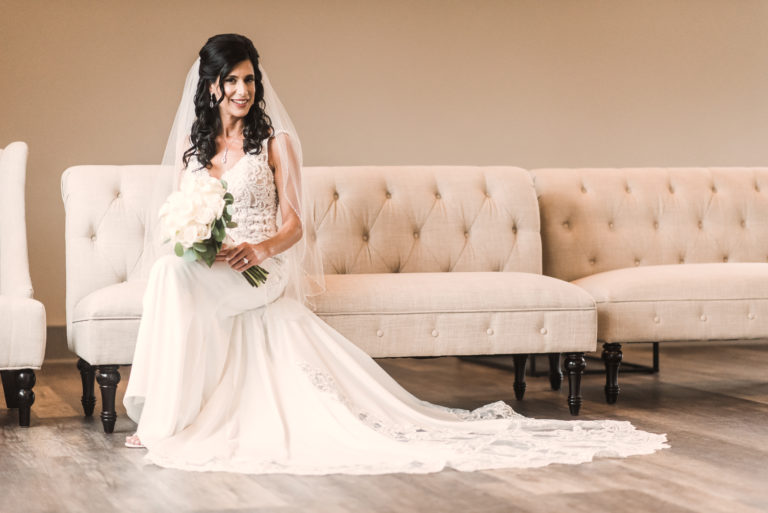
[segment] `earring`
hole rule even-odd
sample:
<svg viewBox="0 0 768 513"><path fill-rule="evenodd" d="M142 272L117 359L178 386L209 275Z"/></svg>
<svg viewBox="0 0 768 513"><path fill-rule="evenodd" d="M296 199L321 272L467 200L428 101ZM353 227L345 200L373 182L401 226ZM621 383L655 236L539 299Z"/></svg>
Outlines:
<svg viewBox="0 0 768 513"><path fill-rule="evenodd" d="M210 105L209 103L210 108L214 108L216 102L216 98L214 94L212 92L210 95Z"/></svg>

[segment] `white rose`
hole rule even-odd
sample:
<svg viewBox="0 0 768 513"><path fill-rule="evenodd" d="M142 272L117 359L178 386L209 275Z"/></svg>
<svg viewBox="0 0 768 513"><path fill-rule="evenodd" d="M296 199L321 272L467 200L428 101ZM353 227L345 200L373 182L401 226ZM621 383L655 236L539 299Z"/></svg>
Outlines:
<svg viewBox="0 0 768 513"><path fill-rule="evenodd" d="M198 242L198 225L195 223L190 223L177 232L176 241L181 243L184 248L188 248L192 246L195 242Z"/></svg>

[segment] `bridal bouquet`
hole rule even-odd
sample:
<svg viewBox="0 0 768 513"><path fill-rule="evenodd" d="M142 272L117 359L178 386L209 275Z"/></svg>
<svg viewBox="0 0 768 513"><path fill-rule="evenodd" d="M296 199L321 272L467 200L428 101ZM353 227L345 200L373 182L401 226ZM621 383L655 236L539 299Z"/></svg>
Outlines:
<svg viewBox="0 0 768 513"><path fill-rule="evenodd" d="M187 261L202 260L209 268L213 265L215 258L228 238L226 229L238 226L230 220L234 211L232 194L228 192L226 182L200 173L187 173L181 182L179 190L170 195L160 209L159 213L164 233L170 241L175 243L174 248L176 255ZM256 287L266 281L267 271L259 266L252 266L241 273L251 285Z"/></svg>

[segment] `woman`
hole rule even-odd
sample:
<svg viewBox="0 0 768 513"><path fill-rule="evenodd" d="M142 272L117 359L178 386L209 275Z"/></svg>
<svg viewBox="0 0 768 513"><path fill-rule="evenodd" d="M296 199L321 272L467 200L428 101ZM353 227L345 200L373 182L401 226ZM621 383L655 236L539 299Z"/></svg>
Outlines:
<svg viewBox="0 0 768 513"><path fill-rule="evenodd" d="M300 192L301 143L259 65L257 52L248 38L230 34L211 37L200 52L199 67L191 70L165 156L181 156L180 169L225 179L235 198L235 228L229 232L237 244L222 251L212 269L171 256L160 257L151 269L130 381L124 401L129 416L139 424L136 435L126 438L127 445L148 447L147 459L162 466L193 470L221 470L252 473L326 474L330 473L375 474L394 472L431 473L447 467L463 470L589 462L595 455L647 454L666 446L665 436L640 432L626 422L537 420L522 417L501 401L470 412L440 407L418 400L397 384L372 359L302 306L304 298L323 287L317 253L305 243L311 225L306 222ZM270 272L266 284L254 290L239 273L256 264Z"/></svg>

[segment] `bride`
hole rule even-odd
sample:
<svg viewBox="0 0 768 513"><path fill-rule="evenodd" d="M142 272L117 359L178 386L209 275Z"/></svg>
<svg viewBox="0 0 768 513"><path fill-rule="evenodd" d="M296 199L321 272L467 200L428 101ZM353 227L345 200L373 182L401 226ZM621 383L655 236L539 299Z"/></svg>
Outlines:
<svg viewBox="0 0 768 513"><path fill-rule="evenodd" d="M322 291L323 280L317 250L306 243L307 211L301 203L301 146L295 131L258 62L258 55L251 41L242 35L227 34L210 37L189 74L163 163L176 163L178 173L202 173L225 180L235 199L234 227L229 234L235 242L221 251L211 269L199 262L189 263L171 254L158 257L150 269L131 375L124 401L128 416L139 424L135 435L125 438L128 447L147 447L147 460L163 467L255 473L330 474L428 473L448 467L463 471L511 467L537 467L555 463L583 463L597 456L623 457L651 453L666 446L666 436L639 431L626 421L562 421L525 418L500 401L471 411L444 408L417 399L400 386L360 349L320 320L303 304L307 296ZM255 289L239 274L258 264L269 272L267 282Z"/></svg>

